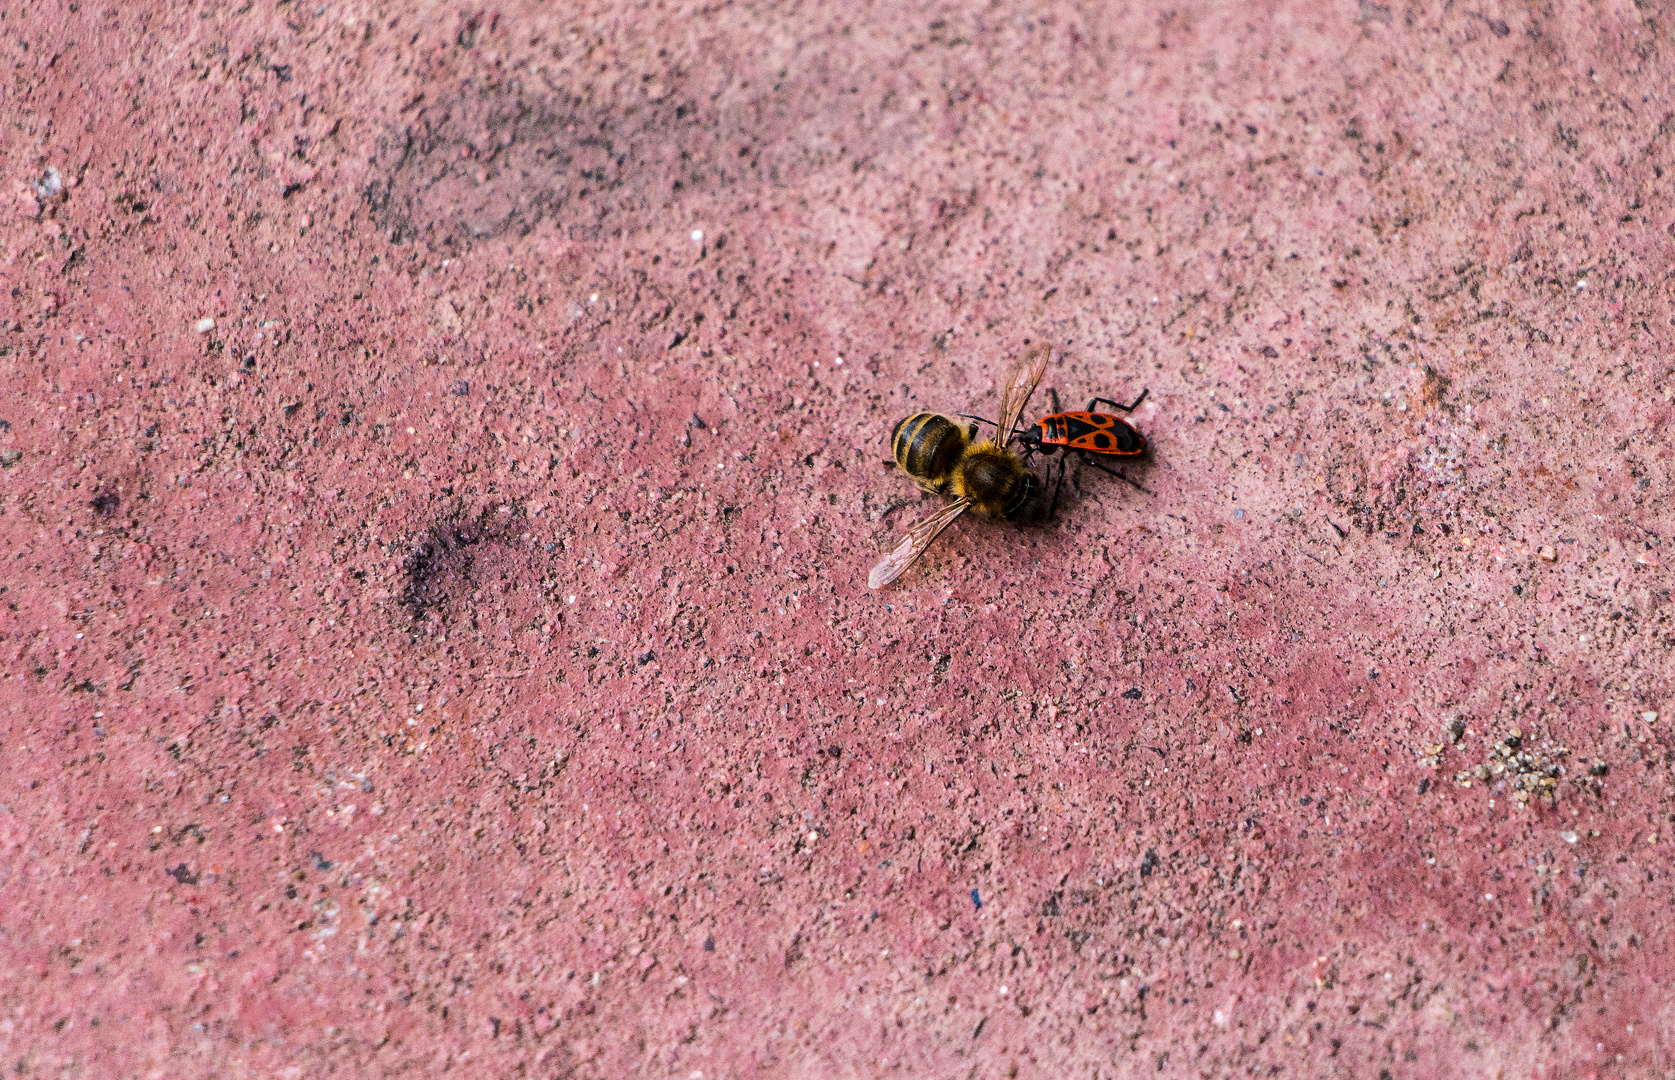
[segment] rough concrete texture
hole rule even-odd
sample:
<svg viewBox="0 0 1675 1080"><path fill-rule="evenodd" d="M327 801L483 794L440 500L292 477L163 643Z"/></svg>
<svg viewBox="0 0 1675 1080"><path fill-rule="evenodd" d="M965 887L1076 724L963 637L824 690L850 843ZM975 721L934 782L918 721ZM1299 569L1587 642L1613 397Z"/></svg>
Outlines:
<svg viewBox="0 0 1675 1080"><path fill-rule="evenodd" d="M734 5L67 4L5 9L0 446L4 691L0 712L0 1063L18 1077L475 1076L1640 1076L1671 1069L1671 561L1671 16L1654 4ZM893 422L919 409L989 412L1011 358L1042 339L1061 349L1046 379L1070 402L1151 391L1134 420L1153 443L1142 494L1084 467L1050 525L961 522L891 590L863 586L881 545L937 502L881 466Z"/></svg>

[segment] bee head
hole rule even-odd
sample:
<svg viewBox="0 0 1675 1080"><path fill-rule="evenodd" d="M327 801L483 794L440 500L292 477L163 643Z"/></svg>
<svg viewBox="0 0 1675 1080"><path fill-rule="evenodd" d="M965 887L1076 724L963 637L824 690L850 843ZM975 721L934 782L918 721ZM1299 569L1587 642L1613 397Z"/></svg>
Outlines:
<svg viewBox="0 0 1675 1080"><path fill-rule="evenodd" d="M1031 500L1038 489L1038 482L1034 474L1026 469L1023 474L1021 482L1016 486L1013 497L1005 508L1004 517L1009 521L1015 521L1025 516L1026 510Z"/></svg>

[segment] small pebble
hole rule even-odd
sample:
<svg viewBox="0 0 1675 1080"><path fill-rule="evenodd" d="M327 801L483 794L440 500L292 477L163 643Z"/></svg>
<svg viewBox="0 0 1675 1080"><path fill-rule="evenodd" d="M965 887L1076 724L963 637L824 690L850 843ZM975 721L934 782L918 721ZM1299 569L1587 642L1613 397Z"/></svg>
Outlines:
<svg viewBox="0 0 1675 1080"><path fill-rule="evenodd" d="M36 191L42 198L50 198L59 194L64 187L62 175L57 167L49 166L44 174L34 185Z"/></svg>
<svg viewBox="0 0 1675 1080"><path fill-rule="evenodd" d="M1545 545L1540 548L1538 554L1539 558L1543 561L1550 562L1555 562L1557 558L1557 553L1555 548L1550 545Z"/></svg>
<svg viewBox="0 0 1675 1080"><path fill-rule="evenodd" d="M1560 838L1569 844L1573 844L1577 843L1579 838L1576 832L1567 830L1560 833Z"/></svg>
<svg viewBox="0 0 1675 1080"><path fill-rule="evenodd" d="M195 331L200 334L209 332L215 328L216 324L215 319L208 317L204 317L197 321L195 325Z"/></svg>

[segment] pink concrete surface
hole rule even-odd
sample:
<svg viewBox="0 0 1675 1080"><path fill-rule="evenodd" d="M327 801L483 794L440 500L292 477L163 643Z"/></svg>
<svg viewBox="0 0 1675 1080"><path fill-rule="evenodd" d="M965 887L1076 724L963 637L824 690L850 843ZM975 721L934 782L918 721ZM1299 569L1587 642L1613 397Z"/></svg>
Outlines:
<svg viewBox="0 0 1675 1080"><path fill-rule="evenodd" d="M1675 1070L1671 607L1672 13L1656 4L638 4L594 5L24 3L1 10L0 547L0 1066L16 1077L1642 1076ZM892 589L864 588L882 544L937 502L882 466L888 430L911 410L992 411L1000 377L1028 340L1059 346L1046 380L1068 401L1151 392L1134 420L1153 445L1143 494L1084 468L1047 525L962 521Z"/></svg>

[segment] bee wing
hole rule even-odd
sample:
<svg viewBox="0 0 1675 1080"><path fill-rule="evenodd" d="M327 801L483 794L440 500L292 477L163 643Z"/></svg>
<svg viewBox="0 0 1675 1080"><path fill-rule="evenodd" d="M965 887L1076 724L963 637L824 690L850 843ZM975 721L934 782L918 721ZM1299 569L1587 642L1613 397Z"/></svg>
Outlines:
<svg viewBox="0 0 1675 1080"><path fill-rule="evenodd" d="M1015 426L1042 376L1050 358L1051 348L1044 343L1027 348L1010 373L1002 397L996 438L999 445L1007 446L1015 433Z"/></svg>
<svg viewBox="0 0 1675 1080"><path fill-rule="evenodd" d="M949 504L911 526L903 535L897 547L872 568L868 578L868 588L879 589L894 581L923 554L942 531L956 520L970 505L970 500L962 499Z"/></svg>

